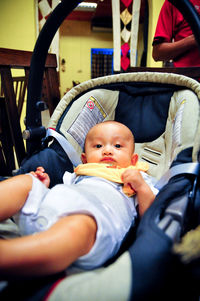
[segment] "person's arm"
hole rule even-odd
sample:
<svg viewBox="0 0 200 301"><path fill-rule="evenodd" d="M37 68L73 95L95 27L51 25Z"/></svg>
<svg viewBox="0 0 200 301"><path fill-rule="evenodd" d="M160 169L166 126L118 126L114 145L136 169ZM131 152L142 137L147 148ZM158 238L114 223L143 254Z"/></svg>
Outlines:
<svg viewBox="0 0 200 301"><path fill-rule="evenodd" d="M139 170L131 170L129 169L124 172L122 176L122 179L125 185L130 185L135 192L136 192L138 200L139 211L139 215L142 216L144 213L150 206L153 202L155 198L155 196L153 192L149 186L145 181L142 176Z"/></svg>
<svg viewBox="0 0 200 301"><path fill-rule="evenodd" d="M163 42L158 44L154 44L153 46L153 50L152 55L154 60L157 61L167 61L176 59L177 57L183 54L189 50L195 47L197 47L197 43L193 34L181 40L174 42Z"/></svg>

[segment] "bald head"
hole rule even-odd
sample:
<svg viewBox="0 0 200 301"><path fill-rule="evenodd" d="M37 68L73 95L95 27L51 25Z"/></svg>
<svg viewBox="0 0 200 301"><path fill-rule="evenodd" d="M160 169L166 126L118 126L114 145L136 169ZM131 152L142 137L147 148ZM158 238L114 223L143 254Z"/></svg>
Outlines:
<svg viewBox="0 0 200 301"><path fill-rule="evenodd" d="M134 137L132 133L128 127L121 123L114 121L106 121L95 125L95 126L90 129L86 137L85 142L85 151L82 155L82 159L83 163L108 163L122 167L126 167L130 165L135 165L131 163L133 163L134 145Z"/></svg>
<svg viewBox="0 0 200 301"><path fill-rule="evenodd" d="M92 127L88 132L86 136L85 142L85 144L88 138L89 140L91 136L95 135L95 134L98 129L102 129L106 134L106 131L110 130L113 131L113 135L114 134L118 132L122 133L127 139L131 141L132 139L133 147L133 152L134 150L134 143L135 145L134 137L132 133L129 128L125 125L121 123L116 121L109 120L101 123L99 123Z"/></svg>

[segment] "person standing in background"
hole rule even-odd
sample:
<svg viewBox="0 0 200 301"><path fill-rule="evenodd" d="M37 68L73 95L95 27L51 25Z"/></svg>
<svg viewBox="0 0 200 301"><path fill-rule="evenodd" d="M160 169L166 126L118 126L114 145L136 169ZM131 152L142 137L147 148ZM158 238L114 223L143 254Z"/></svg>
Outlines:
<svg viewBox="0 0 200 301"><path fill-rule="evenodd" d="M200 66L200 51L199 49L191 28L177 8L167 0L165 0L160 12L154 37L153 42L153 51L152 56L155 61L162 61L166 62L172 60L174 67L189 67ZM190 0L191 3L195 8L200 15L200 0Z"/></svg>

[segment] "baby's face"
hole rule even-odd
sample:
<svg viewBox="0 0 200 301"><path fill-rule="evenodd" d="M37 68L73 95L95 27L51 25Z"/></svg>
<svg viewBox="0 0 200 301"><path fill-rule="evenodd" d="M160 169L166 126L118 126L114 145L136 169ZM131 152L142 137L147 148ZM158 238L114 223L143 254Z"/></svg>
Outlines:
<svg viewBox="0 0 200 301"><path fill-rule="evenodd" d="M129 129L122 125L117 123L109 123L105 122L97 125L91 129L87 137L85 145L85 154L82 155L82 159L83 163L105 163L115 165L115 166L126 167L133 164L132 159L134 151L134 144L133 137Z"/></svg>

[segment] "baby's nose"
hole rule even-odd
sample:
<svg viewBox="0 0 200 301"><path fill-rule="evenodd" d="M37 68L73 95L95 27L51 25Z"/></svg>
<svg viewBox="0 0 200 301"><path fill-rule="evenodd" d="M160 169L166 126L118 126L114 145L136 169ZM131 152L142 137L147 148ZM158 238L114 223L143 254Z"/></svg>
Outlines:
<svg viewBox="0 0 200 301"><path fill-rule="evenodd" d="M108 145L104 147L103 152L105 155L112 154L112 150L111 146L108 146Z"/></svg>

